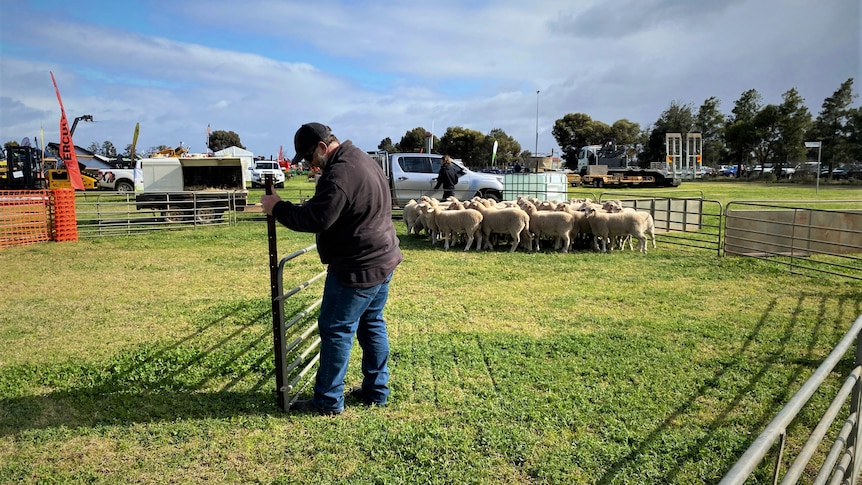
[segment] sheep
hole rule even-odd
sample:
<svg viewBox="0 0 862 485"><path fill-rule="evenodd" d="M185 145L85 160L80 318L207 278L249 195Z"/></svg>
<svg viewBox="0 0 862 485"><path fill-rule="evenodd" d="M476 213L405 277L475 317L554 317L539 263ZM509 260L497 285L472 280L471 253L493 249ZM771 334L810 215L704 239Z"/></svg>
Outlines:
<svg viewBox="0 0 862 485"><path fill-rule="evenodd" d="M524 208L530 218L529 227L534 236L536 250L540 250L540 238L546 237L555 239L555 249L561 249L563 253L567 253L571 244L571 235L574 225L574 219L572 215L562 211L538 211L534 205L529 202L524 202Z"/></svg>
<svg viewBox="0 0 862 485"><path fill-rule="evenodd" d="M580 205L576 206L571 204L567 204L563 203L558 205L556 210L570 214L573 218L573 227L571 235L572 245L573 247L577 241L583 241L592 236L591 228L589 223L586 219L585 213L579 209Z"/></svg>
<svg viewBox="0 0 862 485"><path fill-rule="evenodd" d="M482 233L485 239L485 247L489 249L494 249L491 240L492 234L506 234L512 237L511 247L509 252L514 252L520 244L522 231L529 234L529 225L530 219L528 214L519 208L507 208L499 209L487 206L479 200L473 199L466 207L476 210L482 213L483 218L482 223Z"/></svg>
<svg viewBox="0 0 862 485"><path fill-rule="evenodd" d="M499 209L510 208L517 208L519 207L516 201L502 201L500 202L495 204L492 206ZM485 204L490 207L493 205Z"/></svg>
<svg viewBox="0 0 862 485"><path fill-rule="evenodd" d="M655 226L654 219L649 212L642 211L638 211L633 208L623 206L621 201L617 200L611 200L613 201L608 201L603 204L607 211L615 213L620 212L632 212L641 216L646 221L645 234L651 239L653 248L656 249L655 230ZM629 246L631 250L631 237L628 236ZM620 245L621 250L624 241L623 240Z"/></svg>
<svg viewBox="0 0 862 485"><path fill-rule="evenodd" d="M465 209L464 203L460 201L456 198L454 196L450 196L447 200L448 204L449 204L446 210L461 210Z"/></svg>
<svg viewBox="0 0 862 485"><path fill-rule="evenodd" d="M482 236L481 229L481 225L483 217L481 212L473 209L455 210L443 210L438 206L427 206L423 209L437 229L438 235L442 235L444 239L444 249L448 250L450 243L450 237L459 233L464 233L467 237L467 242L464 251L468 251L474 240L477 240L476 249L481 249Z"/></svg>
<svg viewBox="0 0 862 485"><path fill-rule="evenodd" d="M638 251L646 253L646 242L645 231L647 227L647 220L635 212L630 212L626 211L613 213L604 212L593 207L588 206L583 209L591 226L591 230L596 238L596 246L600 238L602 243L601 252L607 252L607 242L612 236L623 235L630 235L638 240Z"/></svg>
<svg viewBox="0 0 862 485"><path fill-rule="evenodd" d="M536 204L536 209L540 211L545 210L553 211L558 209L557 208L561 203L557 201L542 201Z"/></svg>
<svg viewBox="0 0 862 485"><path fill-rule="evenodd" d="M402 216L407 228L407 236L414 233L418 235L421 227L417 222L421 214L417 208L418 202L412 198L404 207Z"/></svg>
<svg viewBox="0 0 862 485"><path fill-rule="evenodd" d="M417 205L417 209L420 214L418 222L422 224L426 229L426 233L429 235L432 245L435 245L439 237L439 232L434 218L429 214L429 210L438 207L437 200L426 196L422 196L419 203Z"/></svg>

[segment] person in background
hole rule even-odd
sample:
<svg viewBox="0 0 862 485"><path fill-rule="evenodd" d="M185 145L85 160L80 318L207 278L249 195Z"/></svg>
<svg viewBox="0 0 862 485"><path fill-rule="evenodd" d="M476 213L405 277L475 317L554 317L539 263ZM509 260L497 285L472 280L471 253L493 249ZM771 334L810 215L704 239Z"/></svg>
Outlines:
<svg viewBox="0 0 862 485"><path fill-rule="evenodd" d="M349 140L340 143L328 126L318 123L307 123L300 127L294 137L296 155L291 162L296 165L302 158L321 170L314 196L301 206L283 200L275 193L261 197L263 211L291 230L316 234L317 247L321 262L328 266L318 324L321 341L319 365L315 382L313 399L294 402L289 410L334 415L344 410L344 382L354 336L362 349L361 369L363 374L362 385L351 390L348 395L367 405L386 405L390 393L388 360L390 348L383 312L388 298L389 286L395 268L403 259L392 219L391 198L387 180L379 164Z"/></svg>
<svg viewBox="0 0 862 485"><path fill-rule="evenodd" d="M442 198L443 201L454 195L454 190L458 180L458 174L450 157L447 155L442 158L441 167L439 171L436 184L433 190L437 190L442 187L444 191Z"/></svg>

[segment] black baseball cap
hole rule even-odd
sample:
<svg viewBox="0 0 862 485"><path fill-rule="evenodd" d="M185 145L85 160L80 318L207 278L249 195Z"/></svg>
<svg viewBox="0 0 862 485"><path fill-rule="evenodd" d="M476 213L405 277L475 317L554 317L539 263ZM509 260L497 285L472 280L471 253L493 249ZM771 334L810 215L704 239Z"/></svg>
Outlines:
<svg viewBox="0 0 862 485"><path fill-rule="evenodd" d="M292 160L293 165L299 163L315 147L318 142L323 141L331 134L331 130L328 126L315 122L310 122L302 125L297 131L294 138L294 142L296 154Z"/></svg>

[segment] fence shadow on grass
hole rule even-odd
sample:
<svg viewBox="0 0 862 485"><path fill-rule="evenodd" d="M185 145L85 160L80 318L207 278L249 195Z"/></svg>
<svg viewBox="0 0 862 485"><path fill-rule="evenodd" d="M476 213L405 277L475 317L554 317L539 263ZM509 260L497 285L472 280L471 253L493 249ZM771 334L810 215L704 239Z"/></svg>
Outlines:
<svg viewBox="0 0 862 485"><path fill-rule="evenodd" d="M283 415L276 405L271 325L267 321L270 313L262 312L252 317L250 322L238 325L231 322L237 319L237 314L223 314L206 322L194 331L175 340L123 351L105 361L34 365L10 370L7 387L14 387L14 381L24 381L20 386L26 392L42 387L55 388L53 392L0 399L0 436L14 435L31 429L71 428L138 423L165 422L181 419L224 418L240 415Z"/></svg>
<svg viewBox="0 0 862 485"><path fill-rule="evenodd" d="M724 407L716 412L716 416L707 426L708 432L677 456L677 465L669 470L663 478L664 483L676 483L678 476L688 464L701 461L715 433L729 424L731 415L740 410L744 399L766 380L772 378L774 367L784 360L794 367L793 372L785 377L781 393L774 397L774 402L779 403L779 408L791 398L796 391L819 365L824 357L814 354L817 342L826 340L837 343L847 330L842 325L852 321L850 314L858 314L860 303L839 297L839 319L835 319L833 328L826 327L827 307L835 300L817 295L799 295L796 305L774 352L755 361L761 363L760 368L755 371L742 388L738 389L730 401L725 401ZM720 367L683 403L629 453L608 467L609 472L595 482L605 484L615 483L618 476L657 448L661 447L663 433L692 412L700 398L711 394L711 390L721 387L725 374L734 370L737 365L747 365L746 356L759 338L768 338L763 335L764 329L772 323L773 313L780 299L774 298L763 312L758 323L746 336L738 350L733 354L723 358ZM818 324L811 333L806 354L799 356L789 355L787 347L797 327L795 323L802 311L803 304L807 298L819 298ZM778 409L773 412L759 416L749 424L750 439L754 439L777 413ZM749 446L748 440L739 445L735 453L722 468L727 471ZM853 363L847 362L839 366L839 370L849 372Z"/></svg>

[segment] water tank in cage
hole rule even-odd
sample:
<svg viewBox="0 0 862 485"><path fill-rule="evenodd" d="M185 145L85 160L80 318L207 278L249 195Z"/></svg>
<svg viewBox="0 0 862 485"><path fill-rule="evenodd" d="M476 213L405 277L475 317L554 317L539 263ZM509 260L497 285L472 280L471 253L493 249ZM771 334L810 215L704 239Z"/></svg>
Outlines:
<svg viewBox="0 0 862 485"><path fill-rule="evenodd" d="M567 181L566 174L562 172L544 172L540 173L516 173L504 175L504 200L515 200L520 196L535 198L542 200L549 200L564 201L568 199L567 190L568 185Z"/></svg>

